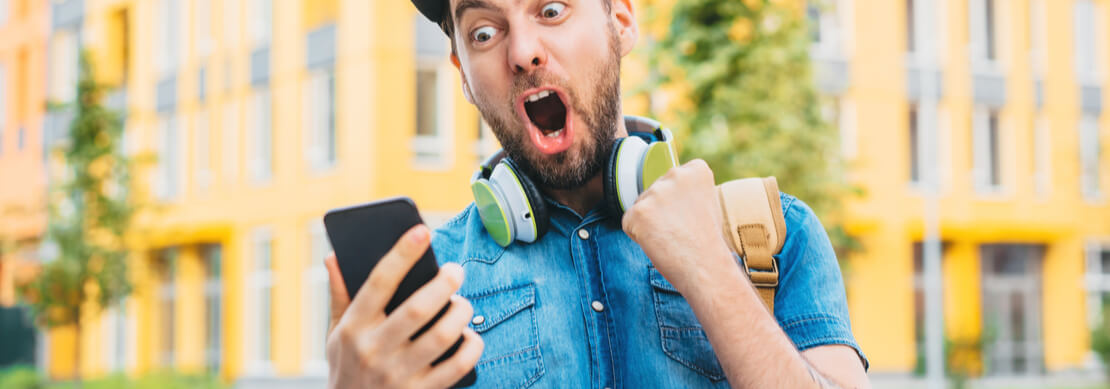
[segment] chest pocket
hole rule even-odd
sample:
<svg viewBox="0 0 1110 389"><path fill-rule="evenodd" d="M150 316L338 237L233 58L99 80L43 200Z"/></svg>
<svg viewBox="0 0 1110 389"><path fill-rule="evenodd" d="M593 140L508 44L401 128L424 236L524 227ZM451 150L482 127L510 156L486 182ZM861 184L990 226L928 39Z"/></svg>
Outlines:
<svg viewBox="0 0 1110 389"><path fill-rule="evenodd" d="M535 285L530 283L524 285L504 288L465 297L469 300L474 308L474 318L469 326L481 336L485 344L483 353L476 367L478 379L473 388L522 388L530 386L544 374L544 368L539 346L538 332L534 310L535 300Z"/></svg>
<svg viewBox="0 0 1110 389"><path fill-rule="evenodd" d="M725 375L704 331L684 297L653 267L649 267L649 280L652 290L655 311L660 333L662 351L673 360L716 382L723 380Z"/></svg>

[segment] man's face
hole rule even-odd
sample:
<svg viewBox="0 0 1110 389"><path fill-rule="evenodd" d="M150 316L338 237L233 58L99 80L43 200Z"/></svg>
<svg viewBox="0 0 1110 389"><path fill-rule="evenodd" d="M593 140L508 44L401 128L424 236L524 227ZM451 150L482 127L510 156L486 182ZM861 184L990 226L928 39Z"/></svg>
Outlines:
<svg viewBox="0 0 1110 389"><path fill-rule="evenodd" d="M570 189L579 187L598 173L606 161L620 117L619 74L621 52L616 30L605 0L451 0L451 12L455 14L455 42L464 82L464 87L510 157L524 173L544 187L554 189Z"/></svg>

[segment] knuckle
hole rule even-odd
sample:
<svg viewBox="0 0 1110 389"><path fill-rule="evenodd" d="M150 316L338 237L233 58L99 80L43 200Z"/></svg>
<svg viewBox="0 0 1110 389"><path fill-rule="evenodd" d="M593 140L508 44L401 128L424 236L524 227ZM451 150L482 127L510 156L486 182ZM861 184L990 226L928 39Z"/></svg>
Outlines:
<svg viewBox="0 0 1110 389"><path fill-rule="evenodd" d="M452 333L451 329L445 326L440 326L436 330L429 334L433 337L432 341L436 344L437 348L440 346L447 346L453 343L457 339L455 335Z"/></svg>
<svg viewBox="0 0 1110 389"><path fill-rule="evenodd" d="M411 321L418 321L424 318L433 315L429 308L420 305L411 307L405 311L404 316L405 319Z"/></svg>

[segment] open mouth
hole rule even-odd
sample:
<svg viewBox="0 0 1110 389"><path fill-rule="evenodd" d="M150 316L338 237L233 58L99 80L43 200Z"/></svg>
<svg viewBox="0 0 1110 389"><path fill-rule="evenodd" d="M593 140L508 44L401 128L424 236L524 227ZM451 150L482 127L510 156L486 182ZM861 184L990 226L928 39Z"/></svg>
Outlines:
<svg viewBox="0 0 1110 389"><path fill-rule="evenodd" d="M567 110L565 105L556 92L549 90L544 90L528 96L525 100L524 107L528 117L537 128L546 136L551 137L555 137L559 136L565 127Z"/></svg>
<svg viewBox="0 0 1110 389"><path fill-rule="evenodd" d="M568 101L566 95L561 91L552 87L543 87L526 91L519 99L516 106L517 112L526 123L529 131L530 138L538 150L546 154L556 154L567 150L572 145L574 128L572 120L574 112L568 108Z"/></svg>

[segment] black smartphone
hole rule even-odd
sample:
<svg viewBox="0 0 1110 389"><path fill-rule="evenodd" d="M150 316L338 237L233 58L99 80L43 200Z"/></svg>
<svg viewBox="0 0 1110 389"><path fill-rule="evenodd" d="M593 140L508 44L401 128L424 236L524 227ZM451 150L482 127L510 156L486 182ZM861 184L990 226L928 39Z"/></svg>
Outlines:
<svg viewBox="0 0 1110 389"><path fill-rule="evenodd" d="M381 259L410 228L423 222L413 201L406 197L396 197L329 211L324 217L324 224L349 295L352 301L372 270ZM433 251L430 247L405 276L398 288L385 307L385 314L389 314L418 289L435 277L439 268ZM449 301L432 319L418 330L409 340L416 339L442 317L450 305ZM434 366L453 355L464 341L461 335L457 342L431 364ZM474 385L477 373L472 369L464 378L453 386L460 387Z"/></svg>

